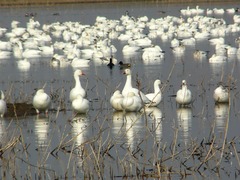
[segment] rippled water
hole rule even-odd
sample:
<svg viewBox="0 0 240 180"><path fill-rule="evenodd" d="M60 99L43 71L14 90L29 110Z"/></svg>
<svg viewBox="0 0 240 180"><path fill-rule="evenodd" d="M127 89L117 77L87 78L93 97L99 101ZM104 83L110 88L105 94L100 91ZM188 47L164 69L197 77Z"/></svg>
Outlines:
<svg viewBox="0 0 240 180"><path fill-rule="evenodd" d="M230 58L226 63L211 64L205 59L199 62L193 58L193 53L196 49L209 50L209 55L213 54L213 47L206 41L198 41L195 47L188 46L185 54L179 57L174 55L170 47L170 40L153 39L153 44L158 44L165 52L165 58L157 62L143 62L140 54L128 57L122 55L122 47L127 43L114 40L114 44L117 48L116 59L132 63L133 82L136 86L136 78L140 81L143 92L153 92L153 81L158 78L163 82L163 100L158 107L147 109L145 114L114 112L109 103L110 97L114 90L123 88L125 81L125 77L117 66L110 70L107 66L92 63L83 69L86 76L80 79L87 92L87 97L92 104L88 114L74 117L68 97L70 90L74 84L72 67L51 67L50 62L51 57L31 60L31 68L27 71L18 68L16 61L13 57L0 60L0 86L3 91L12 93L6 96L10 102L31 102L35 89L41 87L46 83L45 91L53 95L52 109L63 108L67 110L58 112L51 111L49 115L29 116L22 118L3 118L0 124L1 148L8 148L1 151L1 176L25 178L30 177L36 179L41 177L48 179L67 177L73 179L95 177L114 178L131 177L148 174L153 175L157 170L157 164L162 160L162 168L169 167L170 176L177 179L184 174L177 173L185 167L194 167L187 170L188 177L192 175L199 177L229 177L238 176L239 163L233 147L236 147L239 152L239 84L238 80L240 69L237 57ZM2 19L0 26L10 28L11 20L19 20L24 27L29 18L24 15L31 12L36 14L35 20L39 21L42 25L46 23L73 21L78 21L84 24L93 25L97 16L104 16L110 19L119 19L127 10L133 16L138 17L146 15L149 19L163 17L168 15L180 17L180 8L186 8L187 5L172 4L170 5L154 3L111 3L109 4L88 4L19 8L2 8L0 12ZM178 108L172 95L176 94L181 84L182 79L186 79L194 98L193 106L189 108ZM230 105L215 105L212 95L220 80L234 87L231 93L231 100ZM193 155L193 148L206 147L202 161L210 161L202 166L200 161L188 160ZM236 4L201 4L201 8L228 7L236 7ZM238 32L226 35L226 42L237 47L234 40L239 36ZM221 152L224 152L220 172L214 169ZM232 23L232 15L226 14L215 17L225 19L227 23ZM223 145L225 133L226 135L226 147L225 151L219 151ZM212 141L216 142L214 148L206 144ZM234 139L235 146L231 146L231 139ZM7 142L13 146L6 147ZM161 176L169 176L164 172ZM175 153L180 155L172 157ZM57 16L52 13L59 13ZM196 155L196 159L200 156ZM187 163L183 163L185 159Z"/></svg>

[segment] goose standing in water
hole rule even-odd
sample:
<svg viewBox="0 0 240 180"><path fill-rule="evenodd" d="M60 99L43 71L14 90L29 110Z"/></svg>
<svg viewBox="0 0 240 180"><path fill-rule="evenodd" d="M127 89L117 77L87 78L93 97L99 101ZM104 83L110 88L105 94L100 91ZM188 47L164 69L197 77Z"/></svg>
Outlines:
<svg viewBox="0 0 240 180"><path fill-rule="evenodd" d="M133 92L129 92L123 99L122 105L124 110L128 112L136 112L141 111L139 110L143 107L140 97Z"/></svg>
<svg viewBox="0 0 240 180"><path fill-rule="evenodd" d="M85 89L82 88L81 83L79 77L80 76L86 75L81 71L83 70L78 69L74 72L75 86L72 90L71 88L70 95L70 99L71 103L74 99L76 99L79 94L84 98L86 96L86 92Z"/></svg>
<svg viewBox="0 0 240 180"><path fill-rule="evenodd" d="M154 93L152 93L146 94L146 97L152 102L148 105L151 107L157 106L161 101L162 97L162 95L161 90L159 86L161 83L162 82L158 79L154 81Z"/></svg>
<svg viewBox="0 0 240 180"><path fill-rule="evenodd" d="M72 107L75 112L80 114L84 114L88 112L89 110L89 101L81 96L79 93L76 98L72 101Z"/></svg>
<svg viewBox="0 0 240 180"><path fill-rule="evenodd" d="M123 99L124 97L119 90L116 90L113 95L112 95L110 99L110 103L115 110L118 111L122 111L123 109L123 105L122 107L123 101Z"/></svg>
<svg viewBox="0 0 240 180"><path fill-rule="evenodd" d="M123 96L127 96L129 92L134 92L135 94L135 95L139 96L139 93L141 97L140 97L143 101L145 104L150 103L150 101L143 92L142 93L139 89L135 88L132 87L132 81L131 70L129 69L125 69L124 73L126 76L126 80L125 85L122 91Z"/></svg>
<svg viewBox="0 0 240 180"><path fill-rule="evenodd" d="M178 90L176 96L176 101L179 105L184 106L188 105L192 102L192 98L191 91L187 88L187 84L186 80L182 80L182 84L181 89Z"/></svg>
<svg viewBox="0 0 240 180"><path fill-rule="evenodd" d="M0 91L1 95L0 93L0 116L3 117L4 117L4 115L7 111L7 106L5 100L4 101L5 97L3 91Z"/></svg>
<svg viewBox="0 0 240 180"><path fill-rule="evenodd" d="M49 95L44 92L44 89L39 89L36 93L34 97L33 98L33 105L36 110L36 113L39 114L41 110L42 111L45 111L46 115L48 113L48 109L50 106L51 100L49 96Z"/></svg>
<svg viewBox="0 0 240 180"><path fill-rule="evenodd" d="M223 87L223 85L218 86L214 91L213 96L213 97L216 103L228 103L229 101L229 91L228 89Z"/></svg>

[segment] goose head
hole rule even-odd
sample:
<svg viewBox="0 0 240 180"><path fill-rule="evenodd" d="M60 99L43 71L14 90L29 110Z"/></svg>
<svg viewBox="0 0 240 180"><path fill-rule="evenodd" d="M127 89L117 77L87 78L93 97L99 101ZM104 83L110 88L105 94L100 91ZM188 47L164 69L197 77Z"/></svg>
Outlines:
<svg viewBox="0 0 240 180"><path fill-rule="evenodd" d="M42 94L44 93L44 89L39 89L36 93L37 95Z"/></svg>
<svg viewBox="0 0 240 180"><path fill-rule="evenodd" d="M80 76L85 75L82 71L83 70L77 69L74 73L74 77L76 77Z"/></svg>
<svg viewBox="0 0 240 180"><path fill-rule="evenodd" d="M156 81L155 79L155 84L158 85L162 84L161 83L161 80L157 79Z"/></svg>
<svg viewBox="0 0 240 180"><path fill-rule="evenodd" d="M129 69L125 69L123 73L123 74L127 75L131 75L131 70Z"/></svg>
<svg viewBox="0 0 240 180"><path fill-rule="evenodd" d="M182 80L182 87L187 85L187 84L186 80Z"/></svg>

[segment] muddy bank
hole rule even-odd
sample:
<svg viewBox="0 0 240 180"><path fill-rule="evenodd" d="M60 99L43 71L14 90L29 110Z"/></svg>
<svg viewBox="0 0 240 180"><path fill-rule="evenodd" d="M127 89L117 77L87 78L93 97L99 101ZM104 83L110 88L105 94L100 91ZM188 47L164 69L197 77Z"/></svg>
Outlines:
<svg viewBox="0 0 240 180"><path fill-rule="evenodd" d="M99 3L118 2L137 2L134 0L33 0L5 0L0 2L0 6L4 7L9 6L23 6L42 5L50 5L65 4L90 3ZM158 2L156 3L213 3L217 2L222 3L222 1L220 0L149 0L151 1L142 0L142 2L154 3ZM223 3L227 3L238 2L238 0L230 0L232 1L225 2Z"/></svg>

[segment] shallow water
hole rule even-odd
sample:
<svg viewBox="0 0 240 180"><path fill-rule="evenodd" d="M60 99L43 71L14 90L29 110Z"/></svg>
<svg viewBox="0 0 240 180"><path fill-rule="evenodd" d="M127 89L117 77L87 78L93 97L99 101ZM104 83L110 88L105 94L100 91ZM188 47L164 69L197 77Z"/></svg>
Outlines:
<svg viewBox="0 0 240 180"><path fill-rule="evenodd" d="M219 176L223 178L231 178L238 177L239 163L233 147L239 152L239 84L238 80L240 69L237 57L229 58L226 63L210 64L206 58L199 62L193 58L193 53L196 49L209 50L209 55L213 54L213 47L206 41L198 41L195 47L188 46L185 54L179 57L174 55L170 47L170 40L163 40L159 38L152 40L154 44L158 44L165 52L165 58L157 62L143 62L140 54L129 57L123 56L122 47L127 43L114 40L114 44L117 48L116 59L132 63L133 82L136 86L136 78L140 81L143 92L153 92L153 81L158 78L163 82L163 100L158 107L146 110L146 114L114 112L109 103L110 97L114 90L123 88L125 81L125 77L120 69L116 66L111 70L105 65L91 63L89 67L82 68L86 76L81 79L82 84L87 90L87 97L92 104L88 114L75 117L71 109L68 95L74 84L73 73L74 69L70 66L64 67L51 67L50 62L51 57L47 57L31 60L31 68L27 71L18 68L15 57L0 60L0 87L5 92L12 92L7 96L8 102L31 102L36 89L42 87L46 84L45 89L53 97L52 110L48 115L30 116L23 118L2 118L0 126L1 146L5 148L8 143L13 146L3 150L1 165L2 169L1 174L2 178L19 177L23 179L28 177L49 179L56 178L76 178L103 177L103 179L129 177L155 177L157 170L157 165L160 161L162 176L175 178L184 177L180 172L189 166L186 177L207 177L215 178ZM0 15L4 20L0 22L0 27L10 28L11 20L17 20L21 22L20 26L24 26L29 19L25 14L31 12L36 13L35 20L39 21L41 25L47 23L71 21L78 21L84 24L93 25L97 16L104 16L110 19L119 19L127 10L134 17L148 16L149 19L163 17L168 15L180 17L180 8L186 8L187 5L172 4L170 5L154 3L117 3L113 4L87 4L39 7L17 8L1 8ZM183 79L186 79L195 100L190 108L178 108L172 95L176 94ZM215 105L212 95L215 88L221 80L232 87L230 104ZM239 36L238 32L226 35L226 42L237 47L234 40ZM210 8L236 7L236 4L210 4ZM227 23L232 23L232 16L226 13L216 18L224 18ZM200 151L194 156L202 161L192 159L194 147ZM220 164L221 169L214 169L222 154L223 158ZM221 151L223 145L225 133L226 137L225 150ZM201 4L201 8L208 8L208 4ZM211 142L215 142L213 147L208 144ZM208 161L208 163L201 165L203 161ZM58 108L66 110L58 112ZM214 157L211 159L208 152ZM53 13L60 13L54 16Z"/></svg>

